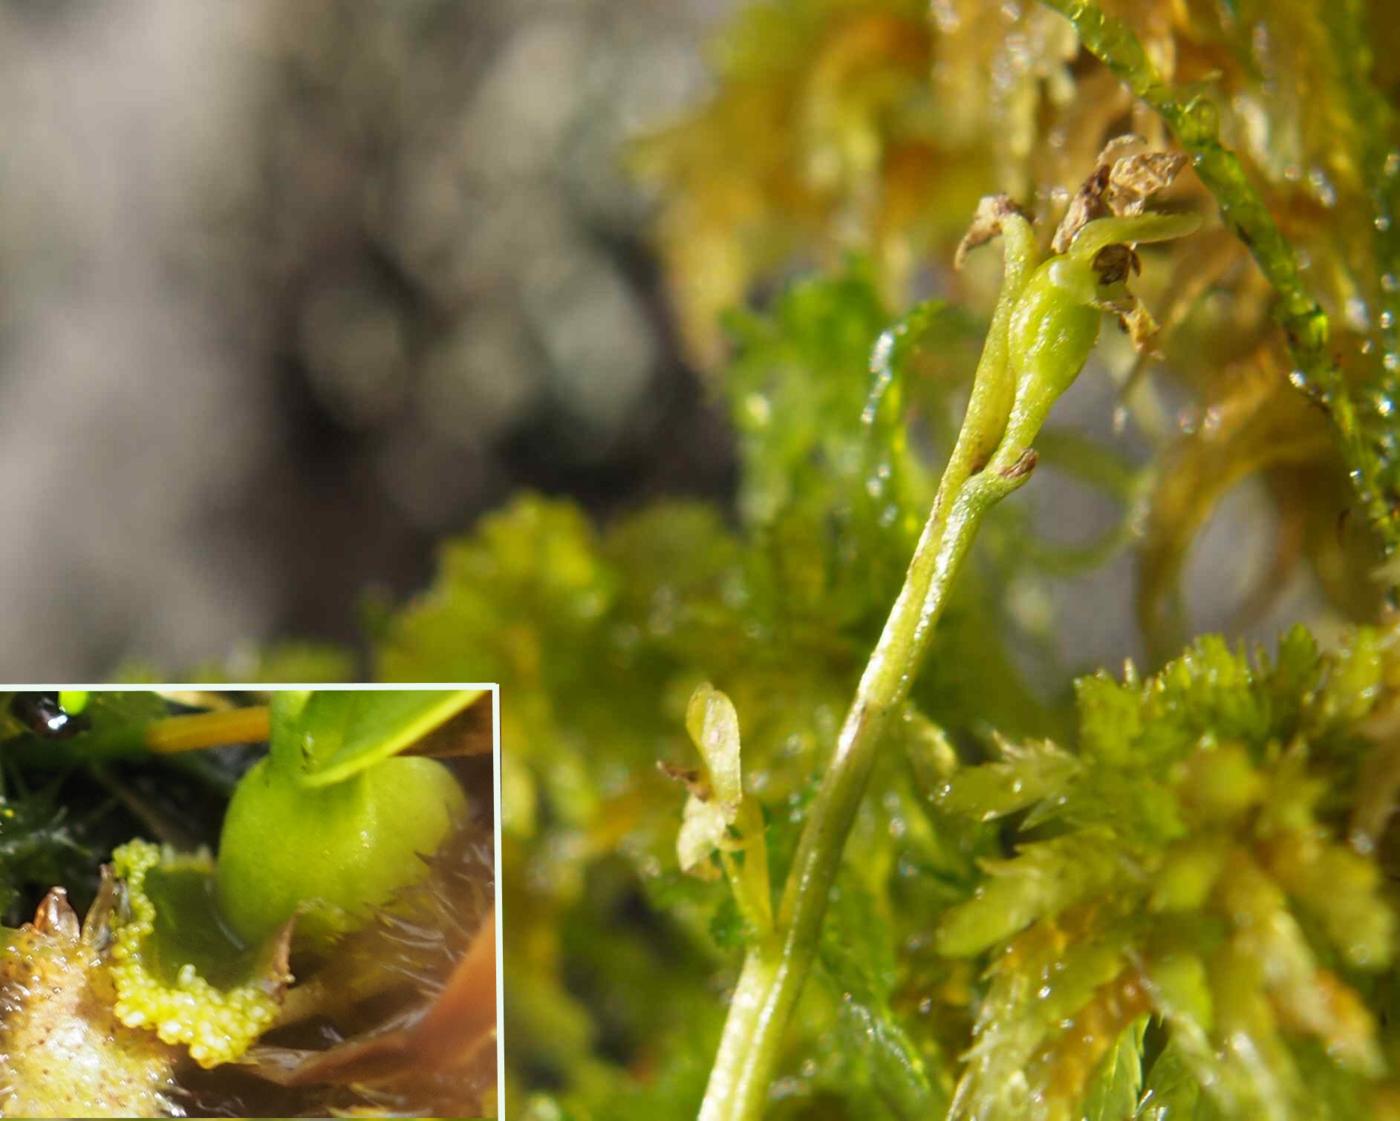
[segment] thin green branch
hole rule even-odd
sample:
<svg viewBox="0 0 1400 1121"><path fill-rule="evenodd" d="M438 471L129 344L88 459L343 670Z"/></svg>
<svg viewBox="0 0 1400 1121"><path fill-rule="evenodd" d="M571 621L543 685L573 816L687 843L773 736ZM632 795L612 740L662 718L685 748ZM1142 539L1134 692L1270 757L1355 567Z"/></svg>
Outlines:
<svg viewBox="0 0 1400 1121"><path fill-rule="evenodd" d="M1008 359L1008 328L1011 314L1035 264L1036 250L1029 223L1014 214L1004 224L1006 267L1002 290L976 374L966 416L898 596L864 672L802 833L772 931L750 947L732 1001L699 1121L755 1121L760 1117L787 1024L815 955L822 920L845 843L887 726L906 698L956 574L987 509L1025 483L1036 460L1033 452L1002 439L1015 391ZM991 459L979 474L973 472L990 455Z"/></svg>
<svg viewBox="0 0 1400 1121"><path fill-rule="evenodd" d="M987 469L961 485L945 522L938 502L930 514L900 594L863 675L805 827L784 890L775 932L750 950L732 999L731 1007L699 1121L753 1121L761 1115L785 1028L813 959L828 898L848 834L890 719L900 710L947 599L948 592L986 511L1025 482L1034 466L1034 453L1025 450L1013 463L999 463L1000 454Z"/></svg>

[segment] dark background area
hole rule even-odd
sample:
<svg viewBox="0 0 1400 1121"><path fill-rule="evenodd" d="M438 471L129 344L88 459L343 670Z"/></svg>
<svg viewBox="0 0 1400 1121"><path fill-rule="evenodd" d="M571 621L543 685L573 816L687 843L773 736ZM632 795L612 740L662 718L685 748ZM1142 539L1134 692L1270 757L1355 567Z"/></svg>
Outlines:
<svg viewBox="0 0 1400 1121"><path fill-rule="evenodd" d="M0 0L0 521L6 635L0 675L16 680L90 677L131 658L172 669L280 636L351 639L360 633L358 606L369 589L403 597L429 579L434 545L521 487L574 495L602 515L663 491L724 495L731 485L731 451L722 418L679 353L645 235L647 205L624 168L628 138L664 123L704 91L701 43L727 5L719 0L524 2L517 0L336 0L101 3L72 0Z"/></svg>

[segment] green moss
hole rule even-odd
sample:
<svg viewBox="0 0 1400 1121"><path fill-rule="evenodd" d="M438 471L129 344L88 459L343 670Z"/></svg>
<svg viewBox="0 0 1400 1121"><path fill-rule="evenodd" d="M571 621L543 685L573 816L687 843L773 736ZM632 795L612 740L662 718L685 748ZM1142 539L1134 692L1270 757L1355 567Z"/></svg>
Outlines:
<svg viewBox="0 0 1400 1121"><path fill-rule="evenodd" d="M1117 683L1101 676L1081 683L1078 766L1047 782L1042 752L1010 752L1005 761L962 771L944 802L973 817L1004 813L1002 791L1022 773L1036 800L1013 859L987 868L989 880L939 922L940 946L949 954L992 950L992 973L960 1099L969 1118L1025 1117L1032 1101L1062 1095L1069 1110L1083 1087L1065 1092L1063 1071L1007 1081L1012 1066L1042 1054L1064 1064L1093 1043L1075 1040L1070 1022L1093 1011L1100 987L1127 975L1164 1027L1166 1039L1225 1116L1309 1117L1320 1099L1312 1080L1325 1074L1331 1092L1359 1102L1380 1091L1387 1068L1382 1024L1366 1007L1376 979L1391 967L1399 919L1378 861L1346 844L1347 821L1337 808L1357 795L1357 761L1380 749L1355 735L1352 724L1387 699L1377 688L1379 654L1392 659L1393 637L1363 630L1345 651L1323 656L1297 631L1273 661L1251 660L1216 639L1205 639L1149 680ZM1065 986L1090 960L1095 964L1086 985ZM1357 679L1374 683L1358 699Z"/></svg>

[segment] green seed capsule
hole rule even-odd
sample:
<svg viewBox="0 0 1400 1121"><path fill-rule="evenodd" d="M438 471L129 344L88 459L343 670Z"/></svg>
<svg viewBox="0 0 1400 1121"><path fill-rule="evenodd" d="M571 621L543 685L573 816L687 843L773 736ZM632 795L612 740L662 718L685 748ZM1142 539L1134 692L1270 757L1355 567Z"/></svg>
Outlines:
<svg viewBox="0 0 1400 1121"><path fill-rule="evenodd" d="M1097 338L1101 315L1098 305L1098 276L1090 263L1062 255L1046 261L1035 270L1012 313L1008 333L1008 352L1016 387L1015 398L1006 438L1012 447L1027 447L1038 431L1055 400L1066 391L1081 371Z"/></svg>
<svg viewBox="0 0 1400 1121"><path fill-rule="evenodd" d="M319 788L304 788L265 758L239 784L225 817L217 869L218 900L236 933L252 944L263 940L295 912L300 915L296 932L301 943L324 947L337 936L360 925L400 889L420 880L428 870L423 857L432 854L466 813L466 797L448 769L433 759L398 756L378 763L344 781Z"/></svg>

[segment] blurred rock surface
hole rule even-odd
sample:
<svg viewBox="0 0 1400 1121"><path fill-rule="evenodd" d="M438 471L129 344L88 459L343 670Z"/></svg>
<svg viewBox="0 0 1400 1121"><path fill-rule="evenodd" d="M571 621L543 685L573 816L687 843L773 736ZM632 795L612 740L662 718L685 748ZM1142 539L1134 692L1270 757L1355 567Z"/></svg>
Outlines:
<svg viewBox="0 0 1400 1121"><path fill-rule="evenodd" d="M699 43L727 5L723 0L342 0L85 3L72 0L0 0L0 521L6 633L0 675L11 680L83 678L131 657L172 668L278 634L351 639L363 589L411 590L430 571L432 544L522 485L578 495L602 514L666 489L723 494L730 470L725 430L676 352L642 235L644 204L620 164L627 137L680 109L705 83Z"/></svg>

